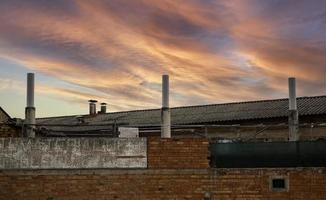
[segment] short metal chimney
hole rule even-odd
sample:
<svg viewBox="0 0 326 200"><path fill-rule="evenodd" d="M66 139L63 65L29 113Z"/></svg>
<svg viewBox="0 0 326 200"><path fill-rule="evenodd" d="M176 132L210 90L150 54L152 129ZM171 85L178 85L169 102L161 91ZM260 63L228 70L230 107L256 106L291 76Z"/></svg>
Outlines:
<svg viewBox="0 0 326 200"><path fill-rule="evenodd" d="M162 100L161 119L161 138L171 138L171 121L169 103L169 76L167 75L163 75L162 78Z"/></svg>
<svg viewBox="0 0 326 200"><path fill-rule="evenodd" d="M25 114L24 131L26 136L34 138L35 136L35 122L36 124L35 117L34 96L34 73L28 73L27 76L27 104L25 110Z"/></svg>
<svg viewBox="0 0 326 200"><path fill-rule="evenodd" d="M96 106L97 100L90 100L88 101L89 103L89 114L92 115L96 115Z"/></svg>
<svg viewBox="0 0 326 200"><path fill-rule="evenodd" d="M101 103L101 109L100 113L103 114L105 114L106 113L107 105L106 103Z"/></svg>
<svg viewBox="0 0 326 200"><path fill-rule="evenodd" d="M291 76L288 80L289 92L289 117L288 121L289 125L289 141L298 141L299 137L298 133L299 125L298 112L297 108L296 91L296 79L292 77Z"/></svg>

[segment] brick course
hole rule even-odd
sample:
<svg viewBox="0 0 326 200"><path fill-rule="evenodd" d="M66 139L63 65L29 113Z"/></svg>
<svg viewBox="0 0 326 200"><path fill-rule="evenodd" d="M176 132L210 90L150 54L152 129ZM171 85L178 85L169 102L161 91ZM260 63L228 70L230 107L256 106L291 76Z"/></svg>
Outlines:
<svg viewBox="0 0 326 200"><path fill-rule="evenodd" d="M284 199L297 200L318 200L326 199L326 173L325 169L234 169L217 169L171 170L157 169L155 170L105 170L81 171L77 172L69 171L54 171L50 173L42 171L34 171L20 174L16 172L4 173L0 174L0 199L74 199L119 199L123 200L132 199L203 199L205 192L211 192L212 199L235 200L280 200ZM275 174L288 176L289 180L289 191L277 192L270 191L269 186L269 178Z"/></svg>
<svg viewBox="0 0 326 200"><path fill-rule="evenodd" d="M148 168L163 169L188 169L209 168L209 148L208 150L209 143L207 139L200 139L190 138L176 139L172 138L168 139L162 139L158 137L148 137Z"/></svg>

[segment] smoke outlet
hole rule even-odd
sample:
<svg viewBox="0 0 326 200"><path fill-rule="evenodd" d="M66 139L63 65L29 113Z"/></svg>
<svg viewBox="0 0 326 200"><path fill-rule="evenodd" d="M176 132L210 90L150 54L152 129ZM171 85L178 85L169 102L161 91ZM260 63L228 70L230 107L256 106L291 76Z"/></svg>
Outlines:
<svg viewBox="0 0 326 200"><path fill-rule="evenodd" d="M169 76L167 75L163 75L162 78L162 100L161 119L161 137L164 138L171 138L171 120L169 104Z"/></svg>
<svg viewBox="0 0 326 200"><path fill-rule="evenodd" d="M35 86L34 79L34 73L28 73L27 76L27 99L25 111L24 131L24 134L28 137L35 137L35 122L36 124L35 116L34 97L34 84Z"/></svg>
<svg viewBox="0 0 326 200"><path fill-rule="evenodd" d="M101 103L101 108L100 112L101 114L105 114L107 111L107 104L105 103Z"/></svg>
<svg viewBox="0 0 326 200"><path fill-rule="evenodd" d="M97 100L90 100L88 101L89 103L89 114L92 115L96 115L96 106Z"/></svg>

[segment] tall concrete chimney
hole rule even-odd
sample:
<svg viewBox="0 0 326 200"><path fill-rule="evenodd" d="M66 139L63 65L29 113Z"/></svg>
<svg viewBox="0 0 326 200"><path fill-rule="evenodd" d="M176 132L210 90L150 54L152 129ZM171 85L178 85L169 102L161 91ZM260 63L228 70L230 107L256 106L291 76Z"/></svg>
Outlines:
<svg viewBox="0 0 326 200"><path fill-rule="evenodd" d="M35 117L34 96L34 73L28 73L27 76L27 104L25 110L25 119L24 126L25 130L24 130L27 137L31 137L34 138L35 136L35 122L36 124Z"/></svg>
<svg viewBox="0 0 326 200"><path fill-rule="evenodd" d="M89 114L92 115L96 115L96 106L97 100L90 100L88 101L89 103Z"/></svg>
<svg viewBox="0 0 326 200"><path fill-rule="evenodd" d="M288 121L289 125L289 141L298 141L299 137L298 133L299 125L298 112L297 108L296 91L296 79L292 77L291 76L288 80L289 92L289 117Z"/></svg>
<svg viewBox="0 0 326 200"><path fill-rule="evenodd" d="M164 138L171 138L171 121L169 103L169 76L167 75L163 75L162 78L162 100L161 119L161 137Z"/></svg>
<svg viewBox="0 0 326 200"><path fill-rule="evenodd" d="M107 105L106 103L101 103L101 109L100 113L103 114L105 114L106 113Z"/></svg>

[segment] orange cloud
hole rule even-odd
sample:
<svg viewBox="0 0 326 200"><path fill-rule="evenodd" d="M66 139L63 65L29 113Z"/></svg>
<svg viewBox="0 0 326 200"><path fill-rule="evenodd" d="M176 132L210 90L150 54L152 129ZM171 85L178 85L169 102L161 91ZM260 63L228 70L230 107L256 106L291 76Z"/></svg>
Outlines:
<svg viewBox="0 0 326 200"><path fill-rule="evenodd" d="M281 5L271 2L237 0L233 1L209 1L189 0L186 4L182 1L144 1L140 0L130 1L125 0L113 1L93 1L78 0L72 1L68 9L64 2L54 9L51 2L35 4L24 3L25 7L11 6L12 9L0 9L0 57L12 60L30 69L79 86L92 89L95 93L83 93L66 88L46 88L41 91L62 95L69 101L83 102L91 96L108 102L115 110L160 107L161 75L168 72L171 76L172 105L177 106L181 105L211 103L276 97L286 95L286 76L297 76L304 84L300 93L316 94L326 92L322 89L317 89L311 92L311 88L316 87L321 88L324 83L325 63L325 39L316 37L305 39L292 38L288 36L292 31L309 25L309 20L298 17L296 11L308 7L301 3L292 8L285 3ZM279 9L280 17L269 15ZM319 32L326 32L325 27L321 25ZM48 12L38 12L39 7ZM318 17L311 20L318 21Z"/></svg>

